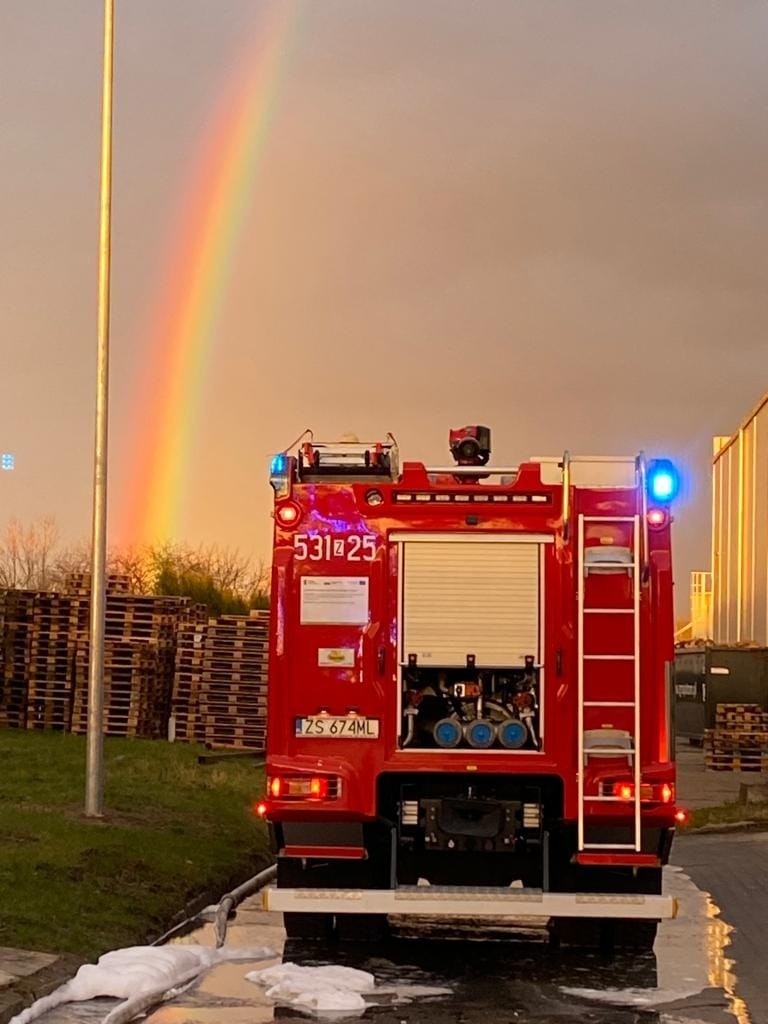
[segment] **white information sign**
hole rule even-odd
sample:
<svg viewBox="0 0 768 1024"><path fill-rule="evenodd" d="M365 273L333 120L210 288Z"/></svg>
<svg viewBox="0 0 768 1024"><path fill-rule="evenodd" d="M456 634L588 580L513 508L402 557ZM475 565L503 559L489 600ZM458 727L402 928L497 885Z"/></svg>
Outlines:
<svg viewBox="0 0 768 1024"><path fill-rule="evenodd" d="M301 582L300 624L334 624L363 625L369 622L369 581L367 577L347 576L302 576Z"/></svg>

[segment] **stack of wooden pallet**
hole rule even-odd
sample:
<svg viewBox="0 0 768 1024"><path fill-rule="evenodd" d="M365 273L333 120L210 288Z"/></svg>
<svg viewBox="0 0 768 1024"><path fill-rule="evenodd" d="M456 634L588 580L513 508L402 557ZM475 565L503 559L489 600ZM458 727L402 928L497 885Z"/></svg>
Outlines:
<svg viewBox="0 0 768 1024"><path fill-rule="evenodd" d="M105 617L104 714L105 731L109 735L151 737L165 736L174 674L177 631L189 613L191 603L186 598L131 595L122 588L107 595ZM75 694L72 732L84 732L87 727L88 705L88 670L90 647L87 637L81 637L77 644L74 688Z"/></svg>
<svg viewBox="0 0 768 1024"><path fill-rule="evenodd" d="M156 694L157 690L158 654L157 645L150 640L125 640L105 640L104 661L104 731L106 735L128 737L149 737L158 735ZM85 734L88 726L88 690L90 655L89 641L82 640L78 642L75 659L74 698L71 732Z"/></svg>
<svg viewBox="0 0 768 1024"><path fill-rule="evenodd" d="M107 735L157 737L167 735L172 697L176 736L220 746L264 749L266 728L266 683L268 612L244 616L224 615L209 621L206 609L183 598L130 595L128 577L109 577L106 601L104 668L104 724ZM0 726L85 732L88 724L90 589L89 574L72 574L63 594L26 591L0 591Z"/></svg>
<svg viewBox="0 0 768 1024"><path fill-rule="evenodd" d="M152 696L152 729L147 735L158 736L165 735L166 725L169 713L175 663L176 635L180 623L185 617L190 604L189 599L170 597L143 597L124 594L113 594L107 600L105 634L111 641L135 643L139 646L148 642L155 646L156 652L155 681Z"/></svg>
<svg viewBox="0 0 768 1024"><path fill-rule="evenodd" d="M716 710L715 729L705 731L704 749L706 769L719 771L749 771L753 772L768 771L768 715L758 704L732 703L718 703Z"/></svg>
<svg viewBox="0 0 768 1024"><path fill-rule="evenodd" d="M255 612L248 616L223 615L209 621L205 627L187 627L180 638L174 687L173 710L177 738L206 743L210 746L263 750L266 738L266 678L268 654L268 612Z"/></svg>
<svg viewBox="0 0 768 1024"><path fill-rule="evenodd" d="M89 597L91 590L91 572L71 572L66 575L64 583L64 592L68 594ZM127 574L117 573L109 573L106 579L106 594L131 594L131 579Z"/></svg>
<svg viewBox="0 0 768 1024"><path fill-rule="evenodd" d="M6 629L5 625L6 617L7 591L0 591L0 727L9 727L7 704L9 700L9 694L6 679Z"/></svg>
<svg viewBox="0 0 768 1024"><path fill-rule="evenodd" d="M26 722L27 700L27 665L29 656L35 591L10 590L3 593L3 614L2 661L0 667L0 724L15 728L24 728Z"/></svg>
<svg viewBox="0 0 768 1024"><path fill-rule="evenodd" d="M26 728L68 730L71 722L75 650L78 638L88 628L89 600L83 596L38 592L34 598L28 657Z"/></svg>
<svg viewBox="0 0 768 1024"><path fill-rule="evenodd" d="M186 741L194 741L196 715L199 696L203 645L208 626L207 616L201 619L192 618L180 626L177 636L176 659L171 709L171 737Z"/></svg>

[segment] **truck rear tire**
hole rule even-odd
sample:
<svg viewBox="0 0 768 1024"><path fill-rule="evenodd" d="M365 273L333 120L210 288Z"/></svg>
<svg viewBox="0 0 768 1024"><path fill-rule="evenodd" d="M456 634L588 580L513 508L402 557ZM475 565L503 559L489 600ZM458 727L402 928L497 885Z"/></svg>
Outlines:
<svg viewBox="0 0 768 1024"><path fill-rule="evenodd" d="M632 919L564 918L552 918L548 926L551 947L558 948L564 946L591 949L599 949L603 952L609 953L619 950L633 950L637 952L647 952L652 951L659 923L655 921Z"/></svg>
<svg viewBox="0 0 768 1024"><path fill-rule="evenodd" d="M613 949L632 950L639 952L648 952L652 950L655 942L659 922L651 920L625 919L613 919L605 922L606 928L606 941L605 946L609 951Z"/></svg>
<svg viewBox="0 0 768 1024"><path fill-rule="evenodd" d="M335 931L335 915L322 913L286 912L283 915L285 930L289 939L300 939L326 941L333 940Z"/></svg>
<svg viewBox="0 0 768 1024"><path fill-rule="evenodd" d="M382 914L339 914L336 919L337 935L340 942L352 942L373 943L385 941L389 934L388 918Z"/></svg>

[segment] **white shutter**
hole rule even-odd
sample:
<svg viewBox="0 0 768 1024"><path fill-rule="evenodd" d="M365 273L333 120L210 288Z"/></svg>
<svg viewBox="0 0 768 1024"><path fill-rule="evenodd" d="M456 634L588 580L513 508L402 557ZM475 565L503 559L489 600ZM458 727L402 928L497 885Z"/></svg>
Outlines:
<svg viewBox="0 0 768 1024"><path fill-rule="evenodd" d="M403 543L402 656L404 661L413 653L424 666L465 666L467 654L474 654L479 667L508 667L522 665L527 654L539 661L539 587L540 545L536 543L482 543L473 538L473 542L439 542Z"/></svg>

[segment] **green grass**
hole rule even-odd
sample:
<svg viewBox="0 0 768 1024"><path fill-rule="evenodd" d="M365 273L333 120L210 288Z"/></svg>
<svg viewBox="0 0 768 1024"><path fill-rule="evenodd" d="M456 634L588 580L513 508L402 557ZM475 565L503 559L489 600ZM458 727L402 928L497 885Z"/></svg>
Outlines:
<svg viewBox="0 0 768 1024"><path fill-rule="evenodd" d="M143 740L105 739L105 813L101 820L83 816L86 748L84 736L0 729L0 945L54 952L68 952L92 958L109 949L144 942L161 934L187 903L199 897L211 901L268 864L266 830L250 809L263 792L263 772L250 758L201 766L196 761L202 747Z"/></svg>
<svg viewBox="0 0 768 1024"><path fill-rule="evenodd" d="M681 834L691 828L698 828L708 825L714 825L749 822L764 823L768 824L768 802L750 802L746 804L737 802L730 802L712 807L698 808L693 810L687 823L681 830Z"/></svg>

